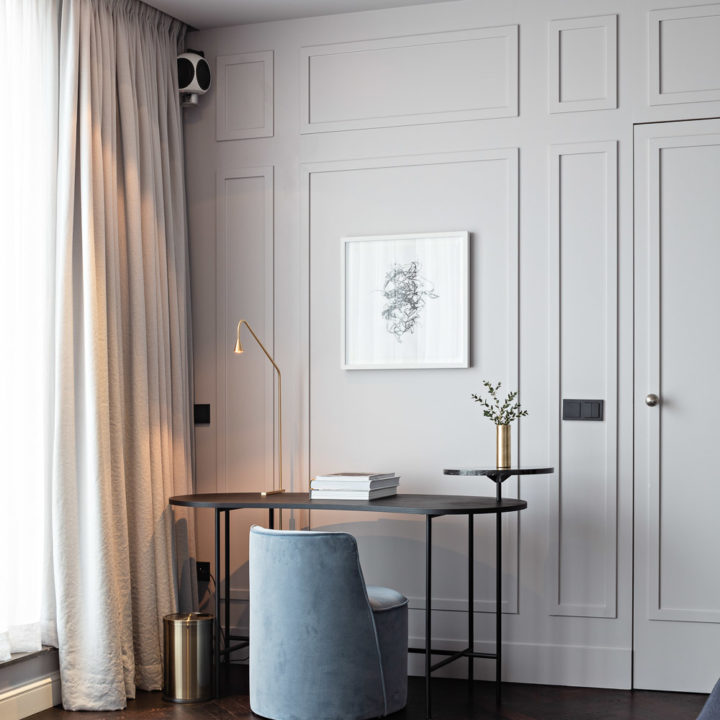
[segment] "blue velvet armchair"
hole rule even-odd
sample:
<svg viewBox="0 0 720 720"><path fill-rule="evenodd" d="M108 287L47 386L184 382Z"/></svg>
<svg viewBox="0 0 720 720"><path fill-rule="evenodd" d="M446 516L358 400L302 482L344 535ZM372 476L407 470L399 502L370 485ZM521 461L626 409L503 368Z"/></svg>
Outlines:
<svg viewBox="0 0 720 720"><path fill-rule="evenodd" d="M393 589L365 586L355 539L348 533L270 530L255 526L250 531L250 702L253 713L275 720L360 720L388 715L405 707L407 695L407 652L408 646L407 599Z"/></svg>
<svg viewBox="0 0 720 720"><path fill-rule="evenodd" d="M717 681L697 720L720 720L720 680Z"/></svg>

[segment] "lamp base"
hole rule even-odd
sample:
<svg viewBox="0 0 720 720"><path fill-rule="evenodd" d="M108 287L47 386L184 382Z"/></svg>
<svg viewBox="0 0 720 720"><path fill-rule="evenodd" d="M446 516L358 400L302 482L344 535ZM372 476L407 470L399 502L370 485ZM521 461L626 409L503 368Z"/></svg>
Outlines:
<svg viewBox="0 0 720 720"><path fill-rule="evenodd" d="M261 492L260 495L264 497L265 496L283 493L285 492L285 488L278 488L280 489L275 489Z"/></svg>

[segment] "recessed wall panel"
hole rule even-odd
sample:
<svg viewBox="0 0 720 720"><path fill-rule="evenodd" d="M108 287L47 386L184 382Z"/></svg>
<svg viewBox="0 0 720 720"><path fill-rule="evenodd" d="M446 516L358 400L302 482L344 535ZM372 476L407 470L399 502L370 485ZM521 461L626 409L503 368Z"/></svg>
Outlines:
<svg viewBox="0 0 720 720"><path fill-rule="evenodd" d="M274 380L272 369L263 353L249 334L245 335L246 352L239 356L233 352L236 326L241 319L247 320L272 353L273 342L273 168L243 169L222 172L217 181L217 352L218 380L217 397L218 491L236 492L268 489L272 487L275 472L275 423Z"/></svg>
<svg viewBox="0 0 720 720"><path fill-rule="evenodd" d="M551 21L548 26L549 74L549 112L554 113L617 108L617 15L602 16Z"/></svg>
<svg viewBox="0 0 720 720"><path fill-rule="evenodd" d="M303 96L302 131L307 133L512 116L517 114L517 74L518 70L517 25L496 28L472 30L309 47L302 50Z"/></svg>
<svg viewBox="0 0 720 720"><path fill-rule="evenodd" d="M720 308L720 288L715 279L720 257L717 230L720 225L720 138L717 134L697 137L663 138L650 143L652 168L660 175L657 190L650 198L650 212L657 225L653 248L658 256L657 334L660 358L657 393L660 397L658 431L653 450L657 454L660 472L652 478L650 491L655 513L650 538L652 561L650 565L651 590L648 616L654 619L720 623L720 574L707 571L715 548L720 542L720 529L709 513L702 519L696 500L701 495L704 507L716 507L720 499L720 486L711 480L698 492L698 479L708 476L704 452L686 453L687 447L710 448L716 443L717 427L714 406L706 400L720 394L720 379L716 371L720 358L720 347L714 327L688 319L715 317L710 308ZM688 278L692 278L692 292L688 292Z"/></svg>
<svg viewBox="0 0 720 720"><path fill-rule="evenodd" d="M720 4L653 11L649 12L650 60L650 105L720 101Z"/></svg>
<svg viewBox="0 0 720 720"><path fill-rule="evenodd" d="M273 136L273 52L248 53L217 57L217 121L216 138L220 141Z"/></svg>
<svg viewBox="0 0 720 720"><path fill-rule="evenodd" d="M551 419L558 455L553 500L550 513L553 562L551 614L614 618L616 610L617 450L617 148L614 142L552 146L550 154L551 169L550 238L552 251L551 266L557 295L551 313L551 338L558 381L551 386ZM591 397L605 400L605 416L602 422L576 422L560 419L560 404L563 397Z"/></svg>
<svg viewBox="0 0 720 720"><path fill-rule="evenodd" d="M450 457L460 465L495 462L495 430L469 398L471 388L480 393L483 378L502 380L504 387L518 387L518 154L515 148L464 153L309 165L305 175L307 238L309 251L310 431L310 475L343 467L380 467L400 474L400 492L494 495L495 485L485 478L450 478L441 474ZM340 367L341 321L340 317L342 237L410 232L437 232L449 225L470 232L471 320L471 368L465 369L346 371ZM328 513L313 513L313 527L346 527L358 537L362 561L377 571L372 581L400 589L417 609L424 601L423 575L416 571L424 562L424 523L416 518L399 517L383 520ZM433 522L434 586L433 593L435 609L458 610L467 606L467 518L439 518ZM494 611L494 517L475 517L476 611ZM519 518L504 517L504 607L507 612L518 612ZM504 483L503 493L509 497L522 496L516 478ZM520 439L517 425L513 427L515 462ZM453 432L443 432L446 417L456 420ZM388 554L387 535L393 532L393 554Z"/></svg>

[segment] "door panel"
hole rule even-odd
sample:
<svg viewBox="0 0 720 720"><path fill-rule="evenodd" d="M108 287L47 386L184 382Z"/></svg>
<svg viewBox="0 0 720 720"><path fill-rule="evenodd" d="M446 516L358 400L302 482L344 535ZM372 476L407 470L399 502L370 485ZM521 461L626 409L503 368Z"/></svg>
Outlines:
<svg viewBox="0 0 720 720"><path fill-rule="evenodd" d="M635 579L634 684L637 688L708 692L720 674L720 487L717 450L720 445L720 418L717 407L720 400L720 282L720 120L640 125L635 130L635 277L636 284L635 443ZM648 392L660 397L657 406L646 405Z"/></svg>

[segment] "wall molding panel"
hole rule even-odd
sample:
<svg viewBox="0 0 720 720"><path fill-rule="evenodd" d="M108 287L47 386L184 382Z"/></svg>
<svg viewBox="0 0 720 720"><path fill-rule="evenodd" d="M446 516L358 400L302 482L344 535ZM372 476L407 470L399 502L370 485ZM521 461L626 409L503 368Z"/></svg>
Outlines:
<svg viewBox="0 0 720 720"><path fill-rule="evenodd" d="M549 337L551 380L548 399L551 455L557 458L550 499L551 587L549 594L550 614L589 617L617 617L617 515L618 315L617 141L552 145L549 152L549 263L551 295L549 306ZM591 397L605 400L605 416L603 422L563 422L560 410L562 397Z"/></svg>
<svg viewBox="0 0 720 720"><path fill-rule="evenodd" d="M314 163L302 165L301 197L303 245L302 254L306 264L301 270L303 281L301 296L309 300L302 324L303 346L309 347L308 374L304 391L308 399L308 426L312 437L314 403L311 388L313 350L310 327L317 324L311 316L311 278L318 277L311 265L313 237L311 219L316 213L311 212L315 180L318 176L330 174L340 175L379 171L393 174L400 169L450 168L491 163L502 163L505 169L506 184L505 191L508 212L503 222L508 241L504 246L504 280L508 301L503 313L505 327L509 328L507 345L504 349L504 382L514 387L519 385L519 153L516 147L465 152ZM504 579L503 583L505 612L515 614L519 612L519 579L520 518L516 512L503 517ZM476 578L475 607L478 612L494 612L493 589ZM435 609L454 611L467 606L467 598L439 598L433 600ZM489 532L488 527L482 519L476 519L476 558L481 557L485 549L480 540L481 527ZM517 496L520 492L517 477L504 482L503 493L508 496ZM513 443L513 462L518 463L520 441L516 433ZM308 477L313 474L311 446L308 450ZM359 234L355 228L350 227L347 234ZM343 518L337 515L337 522L343 522ZM474 253L471 238L471 258ZM386 371L410 373L414 371ZM331 347L339 347L339 342Z"/></svg>
<svg viewBox="0 0 720 720"><path fill-rule="evenodd" d="M649 11L649 63L650 75L649 102L651 106L669 104L720 101L720 4L699 6Z"/></svg>
<svg viewBox="0 0 720 720"><path fill-rule="evenodd" d="M217 492L258 490L264 476L268 488L275 474L276 410L273 369L249 336L247 346L259 352L245 353L239 359L232 351L237 321L247 319L272 354L274 342L274 167L228 169L217 174L216 270L217 356ZM262 269L252 284L246 276L240 284L237 279L243 260ZM238 413L235 405L241 397L258 409L258 414L248 412ZM233 463L233 457L245 449L257 463ZM243 487L246 476L253 483ZM243 442L248 442L248 448L239 447Z"/></svg>
<svg viewBox="0 0 720 720"><path fill-rule="evenodd" d="M610 109L617 109L617 14L550 21L548 25L548 64L549 112L556 113Z"/></svg>
<svg viewBox="0 0 720 720"><path fill-rule="evenodd" d="M647 608L647 619L659 621L676 621L696 623L720 623L720 606L706 595L698 597L698 605L690 607L669 597L668 588L682 582L681 567L688 563L673 553L673 543L677 541L677 534L673 535L663 514L663 508L669 500L674 480L676 493L678 485L685 485L667 471L668 465L662 459L664 445L663 435L670 432L670 421L663 422L660 412L651 417L656 445L638 450L648 452L649 479L648 496L649 519L648 523ZM711 156L712 151L717 157L720 146L720 134L692 135L688 134L647 139L648 175L654 179L647 187L648 198L647 211L649 236L646 260L648 271L647 287L650 299L648 339L652 349L649 354L653 387L658 387L661 397L664 390L672 398L675 378L665 376L668 366L661 363L663 339L675 336L663 321L663 293L667 293L668 272L663 273L663 240L673 231L663 225L662 199L671 161L664 153L672 153L676 160L685 151L691 155L699 150Z"/></svg>
<svg viewBox="0 0 720 720"><path fill-rule="evenodd" d="M274 132L273 101L274 55L273 51L217 56L217 97L216 140L221 141L268 137L272 137Z"/></svg>
<svg viewBox="0 0 720 720"><path fill-rule="evenodd" d="M301 133L311 133L518 116L518 25L476 29L305 47L301 51ZM355 78L354 83L347 83L348 75Z"/></svg>

